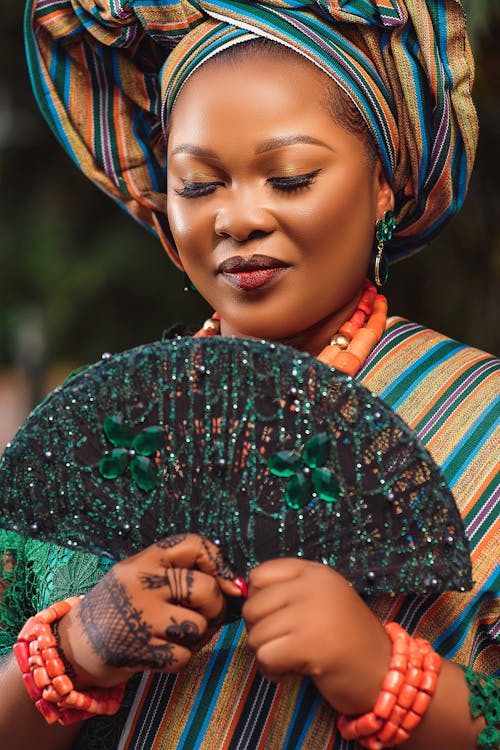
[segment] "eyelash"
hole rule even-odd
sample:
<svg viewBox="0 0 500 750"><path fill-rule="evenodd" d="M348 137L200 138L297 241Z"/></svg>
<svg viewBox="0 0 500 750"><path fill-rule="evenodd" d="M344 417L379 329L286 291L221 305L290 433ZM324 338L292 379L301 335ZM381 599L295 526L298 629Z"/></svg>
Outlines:
<svg viewBox="0 0 500 750"><path fill-rule="evenodd" d="M289 177L281 177L269 178L268 182L274 189L283 192L290 193L310 187L321 170L319 169L306 174L296 175ZM183 189L176 189L176 193L182 197L187 198L197 198L206 196L212 194L218 186L223 186L223 182L192 182L185 180Z"/></svg>

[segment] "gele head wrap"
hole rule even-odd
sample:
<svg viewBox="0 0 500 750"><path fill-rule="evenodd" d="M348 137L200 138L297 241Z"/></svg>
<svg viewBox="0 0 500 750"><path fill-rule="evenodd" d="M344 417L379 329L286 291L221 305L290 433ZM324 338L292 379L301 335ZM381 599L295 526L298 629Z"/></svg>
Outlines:
<svg viewBox="0 0 500 750"><path fill-rule="evenodd" d="M428 243L463 204L477 143L477 118L470 94L473 78L473 63L461 4L456 0L280 0L270 2L119 0L27 0L27 47L31 78L40 107L60 141L84 173L140 222L158 234L175 263L180 264L166 218L166 164L165 131L177 93L192 73L209 58L233 44L257 37L267 37L305 56L336 81L357 106L373 136L383 165L395 191L397 230L387 248L391 261L409 254Z"/></svg>

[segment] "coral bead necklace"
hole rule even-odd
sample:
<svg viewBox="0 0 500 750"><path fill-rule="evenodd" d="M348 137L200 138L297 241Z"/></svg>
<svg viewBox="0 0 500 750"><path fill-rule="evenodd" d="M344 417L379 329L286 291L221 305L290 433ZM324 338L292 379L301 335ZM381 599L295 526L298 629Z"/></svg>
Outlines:
<svg viewBox="0 0 500 750"><path fill-rule="evenodd" d="M382 295L378 294L376 288L368 279L364 279L363 292L356 309L351 318L342 325L331 339L329 343L318 355L317 359L349 375L354 376L359 372L370 353L381 338L386 326L387 316L387 299ZM212 316L194 336L199 337L211 336L220 334L220 316L217 312Z"/></svg>

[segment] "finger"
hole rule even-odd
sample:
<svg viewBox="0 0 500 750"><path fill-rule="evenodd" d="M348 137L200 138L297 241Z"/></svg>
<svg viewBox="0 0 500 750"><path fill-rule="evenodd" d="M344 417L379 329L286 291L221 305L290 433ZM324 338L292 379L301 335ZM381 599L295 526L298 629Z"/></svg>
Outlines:
<svg viewBox="0 0 500 750"><path fill-rule="evenodd" d="M271 642L288 635L292 632L290 624L293 620L292 618L293 614L288 607L282 610L275 612L248 628L248 646L256 653L264 645Z"/></svg>
<svg viewBox="0 0 500 750"><path fill-rule="evenodd" d="M263 674L271 674L277 676L281 679L289 676L310 674L311 669L308 665L306 657L302 657L300 651L297 647L296 639L288 634L265 643L258 648L255 653L256 662L259 669Z"/></svg>
<svg viewBox="0 0 500 750"><path fill-rule="evenodd" d="M163 558L175 567L196 568L216 578L222 591L227 595L241 597L241 588L234 584L235 574L221 552L220 548L206 537L195 534L170 536L156 543L156 546L165 552Z"/></svg>
<svg viewBox="0 0 500 750"><path fill-rule="evenodd" d="M250 573L248 579L248 594L249 598L257 591L273 584L291 580L299 576L310 562L296 558L277 558L263 563L254 568Z"/></svg>
<svg viewBox="0 0 500 750"><path fill-rule="evenodd" d="M143 646L136 650L131 662L126 666L138 669L169 673L174 673L180 671L186 667L192 656L191 650L179 644L167 642L159 638L153 638L148 642L147 646Z"/></svg>
<svg viewBox="0 0 500 750"><path fill-rule="evenodd" d="M191 610L185 609L181 607L169 607L169 612L166 626L164 631L166 639L170 642L178 644L192 650L197 647L204 641L204 637L208 629L208 624L206 619Z"/></svg>
<svg viewBox="0 0 500 750"><path fill-rule="evenodd" d="M288 606L293 599L293 585L294 581L286 581L270 585L264 589L253 588L252 593L243 606L242 611L247 627L250 627L264 618Z"/></svg>
<svg viewBox="0 0 500 750"><path fill-rule="evenodd" d="M169 601L174 601L182 606L196 611L210 622L222 620L226 605L225 599L215 578L207 574L197 570L173 568L165 571L165 577L167 581L169 590L174 598Z"/></svg>
<svg viewBox="0 0 500 750"><path fill-rule="evenodd" d="M172 604L179 605L197 611L210 621L221 617L225 609L226 603L216 579L212 576L197 570L162 566L167 561L161 560L162 565L149 570L140 572L139 577L143 590L157 590L162 597Z"/></svg>

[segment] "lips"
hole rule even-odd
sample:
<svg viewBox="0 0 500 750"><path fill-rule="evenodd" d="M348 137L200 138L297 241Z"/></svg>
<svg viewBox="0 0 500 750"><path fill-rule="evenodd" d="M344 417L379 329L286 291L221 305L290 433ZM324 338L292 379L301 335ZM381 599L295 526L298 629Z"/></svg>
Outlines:
<svg viewBox="0 0 500 750"><path fill-rule="evenodd" d="M234 256L225 260L219 265L218 270L226 279L228 282L237 288L245 290L250 290L262 288L285 270L289 265L273 257L264 255L254 254L248 258L244 258L240 256Z"/></svg>

